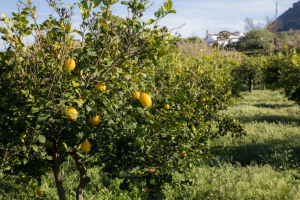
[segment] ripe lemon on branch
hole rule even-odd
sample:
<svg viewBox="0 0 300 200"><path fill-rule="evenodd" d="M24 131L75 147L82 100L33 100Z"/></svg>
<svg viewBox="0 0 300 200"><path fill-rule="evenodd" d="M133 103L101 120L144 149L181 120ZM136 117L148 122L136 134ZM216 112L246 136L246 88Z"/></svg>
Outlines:
<svg viewBox="0 0 300 200"><path fill-rule="evenodd" d="M40 189L37 191L38 196L41 197L43 196L43 191L44 190Z"/></svg>
<svg viewBox="0 0 300 200"><path fill-rule="evenodd" d="M98 115L96 115L94 119L92 116L89 116L89 120L91 124L95 126L99 124L100 120Z"/></svg>
<svg viewBox="0 0 300 200"><path fill-rule="evenodd" d="M51 52L51 57L54 59L58 58L57 57L57 50L58 49L54 48L52 54ZM60 52L59 51L59 53L60 53Z"/></svg>
<svg viewBox="0 0 300 200"><path fill-rule="evenodd" d="M155 172L155 168L149 168L148 171L151 175L152 174Z"/></svg>
<svg viewBox="0 0 300 200"><path fill-rule="evenodd" d="M76 108L72 107L70 107L67 112L66 115L68 119L76 120L78 116L78 110L77 112ZM70 114L71 113L77 116L76 117L76 118Z"/></svg>
<svg viewBox="0 0 300 200"><path fill-rule="evenodd" d="M70 58L66 60L68 61L65 62L65 67L71 69L69 70L74 70L74 69L76 65L75 60L74 60Z"/></svg>
<svg viewBox="0 0 300 200"><path fill-rule="evenodd" d="M179 156L182 160L185 156L186 158L186 151L181 151L179 154Z"/></svg>
<svg viewBox="0 0 300 200"><path fill-rule="evenodd" d="M144 93L140 95L139 98L140 103L144 106L151 106L152 102L151 97L146 93Z"/></svg>
<svg viewBox="0 0 300 200"><path fill-rule="evenodd" d="M164 107L165 109L169 110L170 109L170 105L169 104L165 104Z"/></svg>
<svg viewBox="0 0 300 200"><path fill-rule="evenodd" d="M134 97L132 98L139 99L140 95L140 92L138 91L134 91L132 96Z"/></svg>
<svg viewBox="0 0 300 200"><path fill-rule="evenodd" d="M83 141L81 145L81 149L83 153L84 152L86 154L88 154L89 153L91 149L91 145L89 141L87 139Z"/></svg>
<svg viewBox="0 0 300 200"><path fill-rule="evenodd" d="M102 91L103 93L106 89L106 85L104 84L97 83L96 88Z"/></svg>

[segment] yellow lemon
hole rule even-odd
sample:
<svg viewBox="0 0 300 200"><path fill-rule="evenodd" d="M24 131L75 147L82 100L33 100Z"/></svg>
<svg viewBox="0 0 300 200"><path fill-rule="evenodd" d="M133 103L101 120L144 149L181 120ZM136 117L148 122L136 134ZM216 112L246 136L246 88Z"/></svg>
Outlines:
<svg viewBox="0 0 300 200"><path fill-rule="evenodd" d="M82 104L84 104L84 100L80 99L77 100Z"/></svg>
<svg viewBox="0 0 300 200"><path fill-rule="evenodd" d="M70 58L66 60L68 61L65 62L65 67L71 69L69 70L74 70L74 69L76 65L75 60L74 60Z"/></svg>
<svg viewBox="0 0 300 200"><path fill-rule="evenodd" d="M24 132L22 133L21 134L21 138L24 139L26 138L26 133Z"/></svg>
<svg viewBox="0 0 300 200"><path fill-rule="evenodd" d="M102 91L103 93L106 89L106 85L104 84L97 83L96 88Z"/></svg>
<svg viewBox="0 0 300 200"><path fill-rule="evenodd" d="M168 104L166 104L165 103L164 108L168 110L169 108L170 110L170 105Z"/></svg>
<svg viewBox="0 0 300 200"><path fill-rule="evenodd" d="M232 122L235 123L236 123L236 120L234 118Z"/></svg>
<svg viewBox="0 0 300 200"><path fill-rule="evenodd" d="M146 93L144 93L140 95L139 98L140 103L144 106L151 106L152 102L151 97Z"/></svg>
<svg viewBox="0 0 300 200"><path fill-rule="evenodd" d="M205 102L207 100L204 98L202 98L201 102Z"/></svg>
<svg viewBox="0 0 300 200"><path fill-rule="evenodd" d="M75 118L70 114L69 113L69 112L76 115L76 119L78 116L78 111L75 109L77 108L71 107L67 110L69 111L66 113L67 118L70 119L75 120Z"/></svg>
<svg viewBox="0 0 300 200"><path fill-rule="evenodd" d="M179 68L178 73L182 73L182 70L180 69Z"/></svg>
<svg viewBox="0 0 300 200"><path fill-rule="evenodd" d="M151 174L155 172L155 171L154 167L153 169L149 168L148 170L150 174L151 172Z"/></svg>
<svg viewBox="0 0 300 200"><path fill-rule="evenodd" d="M37 191L38 196L41 197L43 196L43 191L44 190L40 189Z"/></svg>
<svg viewBox="0 0 300 200"><path fill-rule="evenodd" d="M134 97L132 98L139 99L140 93L139 91L134 91L132 96Z"/></svg>
<svg viewBox="0 0 300 200"><path fill-rule="evenodd" d="M56 48L53 49L54 52L51 53L51 57L54 59L58 58L57 57L56 52Z"/></svg>
<svg viewBox="0 0 300 200"><path fill-rule="evenodd" d="M144 175L144 172L140 172L139 174L140 176Z"/></svg>
<svg viewBox="0 0 300 200"><path fill-rule="evenodd" d="M198 72L202 75L204 73L202 69Z"/></svg>
<svg viewBox="0 0 300 200"><path fill-rule="evenodd" d="M81 147L82 152L84 152L86 154L90 152L91 148L91 146L90 142L86 139L86 140L82 142Z"/></svg>
<svg viewBox="0 0 300 200"><path fill-rule="evenodd" d="M98 125L100 120L98 115L96 115L95 118L92 118L92 116L89 116L89 120L91 124L95 126Z"/></svg>
<svg viewBox="0 0 300 200"><path fill-rule="evenodd" d="M179 153L179 157L182 158L186 157L186 151L182 151Z"/></svg>
<svg viewBox="0 0 300 200"><path fill-rule="evenodd" d="M51 57L54 59L58 58L57 57L55 53L51 53Z"/></svg>

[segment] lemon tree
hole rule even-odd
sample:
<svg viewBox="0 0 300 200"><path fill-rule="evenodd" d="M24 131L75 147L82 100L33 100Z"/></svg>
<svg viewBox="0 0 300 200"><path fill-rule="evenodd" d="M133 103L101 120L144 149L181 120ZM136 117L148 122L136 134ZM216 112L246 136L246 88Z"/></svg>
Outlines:
<svg viewBox="0 0 300 200"><path fill-rule="evenodd" d="M117 178L122 179L119 189L131 191L135 186L142 192L147 192L149 198L156 199L165 198L162 189L167 184L178 185L190 182L175 183L174 173L188 173L193 163L209 158L208 139L230 133L236 137L246 134L241 125L237 125L217 113L234 103L240 92L233 87L235 83L231 73L238 63L230 58L221 56L216 52L212 55L206 55L201 60L188 57L182 57L172 44L177 40L166 27L160 27L158 22L168 15L174 13L171 0L165 3L155 14L155 18L144 21L141 18L149 1L125 1L121 2L131 13L130 17L116 25L112 23L111 5L118 2L117 0L85 0L75 3L79 8L84 24L89 27L89 32L73 29L71 24L74 6L70 5L63 7L62 1L46 1L57 12L59 19L55 20L52 15L40 25L32 14L36 12L36 8L29 0L25 0L22 13L13 13L14 18L8 18L2 13L1 20L7 26L0 28L3 38L12 46L9 50L0 54L0 114L0 171L15 177L17 182L32 184L37 191L38 196L47 196L40 187L43 174L53 171L60 200L66 199L60 170L60 166L70 155L74 160L80 177L75 199L83 199L84 188L92 179L86 174L89 167L97 166L102 168L102 179L104 186L108 187ZM36 35L36 44L26 47L22 38L28 35ZM72 46L75 32L82 37L85 45L77 48ZM28 17L32 17L35 23L29 24ZM16 35L14 41L10 35ZM219 128L213 131L213 125ZM92 30L96 25L97 31Z"/></svg>
<svg viewBox="0 0 300 200"><path fill-rule="evenodd" d="M296 53L296 49L291 49L289 50L287 46L285 54L280 53L276 54L272 54L266 57L264 62L263 69L264 80L267 85L273 90L282 89L282 93L290 100L294 101L300 105L300 93L299 77L300 69L299 65L300 59L299 55Z"/></svg>
<svg viewBox="0 0 300 200"><path fill-rule="evenodd" d="M249 57L245 55L242 56L242 61L239 66L234 69L233 72L233 76L236 78L234 79L242 85L238 86L241 87L245 84L249 92L252 92L253 90L254 85L258 85L263 84L263 76L262 69L264 62L263 56L255 57Z"/></svg>

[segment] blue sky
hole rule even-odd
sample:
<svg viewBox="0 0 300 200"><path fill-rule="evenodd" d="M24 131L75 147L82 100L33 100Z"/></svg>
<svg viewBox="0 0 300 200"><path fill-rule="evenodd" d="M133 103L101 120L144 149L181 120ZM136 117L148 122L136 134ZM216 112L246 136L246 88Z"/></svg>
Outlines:
<svg viewBox="0 0 300 200"><path fill-rule="evenodd" d="M185 23L187 24L180 30L182 37L187 37L194 36L205 37L206 30L211 30L212 33L217 33L223 30L231 31L232 32L239 31L244 32L244 19L248 17L252 18L256 23L259 22L263 23L265 20L265 16L272 18L275 16L275 12L276 2L278 1L278 17L295 3L298 0L177 0L173 0L173 7L177 12L177 14L171 14L164 18L160 23L160 25L169 27L170 29L178 27ZM52 11L45 0L32 0L32 3L39 6L37 10L38 22L43 22ZM1 4L0 13L5 12L7 16L11 16L11 12L17 12L17 0L0 0ZM152 0L155 4L148 9L143 18L146 22L147 19L154 18L154 14L166 0ZM126 6L125 6L118 3L112 6L113 14L124 18L127 14ZM73 18L75 28L78 27L81 22L81 16L77 6L75 8L75 15ZM77 2L76 0L63 0L61 1L67 4ZM96 13L101 8L95 8ZM28 43L30 43L32 39L28 38Z"/></svg>

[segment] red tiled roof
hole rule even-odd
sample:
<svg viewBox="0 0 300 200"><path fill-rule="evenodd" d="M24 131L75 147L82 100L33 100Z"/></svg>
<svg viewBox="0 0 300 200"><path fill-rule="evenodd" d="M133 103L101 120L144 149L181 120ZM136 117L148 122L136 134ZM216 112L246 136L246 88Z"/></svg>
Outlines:
<svg viewBox="0 0 300 200"><path fill-rule="evenodd" d="M218 35L222 34L224 32L229 34L230 35L234 36L236 35L232 33L225 30L226 31L222 31L218 33Z"/></svg>

